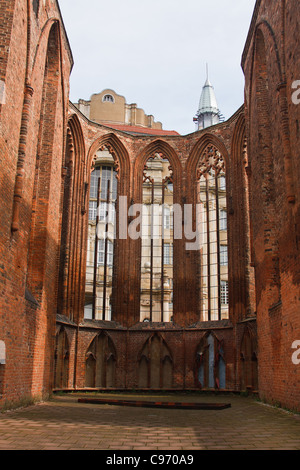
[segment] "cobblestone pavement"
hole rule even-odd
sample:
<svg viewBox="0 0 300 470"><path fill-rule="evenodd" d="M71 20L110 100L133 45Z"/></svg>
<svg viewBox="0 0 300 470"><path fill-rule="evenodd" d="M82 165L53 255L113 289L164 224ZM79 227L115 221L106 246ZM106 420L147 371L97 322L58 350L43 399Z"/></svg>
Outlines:
<svg viewBox="0 0 300 470"><path fill-rule="evenodd" d="M162 409L78 403L78 394L55 395L50 401L21 409L0 413L0 450L154 450L279 450L300 450L300 415L286 412L260 403L255 399L232 395L169 395L161 394L142 396L144 400L167 401L225 403L231 403L231 407L223 410L194 410ZM141 399L141 395L121 395L127 399L132 398ZM117 398L116 394L102 395L98 397Z"/></svg>

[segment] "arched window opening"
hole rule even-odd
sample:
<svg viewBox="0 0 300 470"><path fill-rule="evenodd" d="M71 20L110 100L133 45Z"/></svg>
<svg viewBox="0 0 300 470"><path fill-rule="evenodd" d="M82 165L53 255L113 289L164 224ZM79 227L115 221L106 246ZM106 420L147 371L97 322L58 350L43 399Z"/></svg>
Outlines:
<svg viewBox="0 0 300 470"><path fill-rule="evenodd" d="M108 94L106 94L105 96L104 94L103 101L104 102L110 102L114 103L114 99L112 95Z"/></svg>
<svg viewBox="0 0 300 470"><path fill-rule="evenodd" d="M199 264L200 264L199 278L200 290L200 317L201 321L206 321L227 319L229 315L228 294L228 250L227 227L227 210L225 164L223 157L214 145L208 145L201 156L197 171L197 202L199 206L200 256Z"/></svg>
<svg viewBox="0 0 300 470"><path fill-rule="evenodd" d="M118 178L115 161L113 156L108 149L102 148L96 153L91 174L90 187L87 250L85 301L84 317L88 319L104 320L111 321L111 301L113 281L114 255L114 241L116 237L116 209Z"/></svg>
<svg viewBox="0 0 300 470"><path fill-rule="evenodd" d="M169 160L161 154L156 153L153 157L149 158L144 168L143 177L143 203L142 226L141 281L140 321L147 319L151 322L172 322L173 310L173 188L173 174Z"/></svg>

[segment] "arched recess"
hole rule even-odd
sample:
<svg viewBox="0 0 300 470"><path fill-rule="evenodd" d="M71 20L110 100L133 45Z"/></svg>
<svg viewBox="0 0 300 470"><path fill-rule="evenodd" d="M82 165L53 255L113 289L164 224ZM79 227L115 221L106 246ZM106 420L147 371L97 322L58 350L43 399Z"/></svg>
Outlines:
<svg viewBox="0 0 300 470"><path fill-rule="evenodd" d="M47 20L41 29L40 36L34 44L34 50L31 51L32 40L32 8L37 15L39 8L39 2L32 4L31 0L27 0L27 40L26 63L26 70L24 88L24 99L21 125L16 178L15 183L12 224L11 228L12 232L18 231L20 226L20 210L23 194L23 187L25 180L25 176L27 169L27 154L31 145L28 141L28 136L30 132L30 117L33 111L41 106L40 115L37 119L40 124L38 134L38 145L40 144L43 109L45 102L45 98L48 103L57 99L54 87L58 84L62 95L61 100L61 118L65 121L67 104L66 93L68 77L64 76L63 48L62 47L60 17L52 17ZM46 58L46 64L44 72L44 79L41 81L41 71L40 64L45 60L44 53ZM42 92L42 102L35 103L35 95L39 96L39 91L40 87ZM56 70L53 79L49 78L51 74L51 68L54 64L53 59L57 63L55 64ZM47 79L48 83L52 83L52 92L49 86L47 93ZM73 61L69 50L70 62L72 67ZM51 45L55 35L55 46ZM49 143L51 146L51 131L49 137ZM58 57L54 58L55 49Z"/></svg>
<svg viewBox="0 0 300 470"><path fill-rule="evenodd" d="M209 133L204 133L196 143L193 148L188 158L186 165L186 172L187 182L195 181L196 176L196 172L199 161L203 152L208 145L214 145L219 151L223 156L226 168L229 169L230 161L229 154L227 149L223 141L219 138L213 134ZM191 190L188 194L188 199L192 201L195 196L195 187L194 189L190 183L188 186Z"/></svg>
<svg viewBox="0 0 300 470"><path fill-rule="evenodd" d="M114 133L109 133L95 140L91 146L88 153L85 179L86 183L86 191L85 206L88 215L86 219L85 230L85 251L86 267L85 290L86 294L85 309L86 318L120 321L122 323L126 317L126 311L124 307L129 291L129 276L128 272L129 264L126 258L126 238L119 233L119 219L125 220L125 226L127 230L127 209L129 202L130 180L130 164L128 152L119 138ZM110 219L112 213L114 221ZM107 209L113 212L107 213Z"/></svg>
<svg viewBox="0 0 300 470"><path fill-rule="evenodd" d="M1 22L1 35L6 38L7 44L10 44L11 40L11 35L13 26L14 12L15 8L16 0L6 0L3 4L1 10L0 16ZM0 74L0 79L3 80L6 76L8 59L11 48L9 47L4 47L1 53ZM1 102L0 107L0 115L2 109ZM27 22L27 31L28 29L28 20Z"/></svg>
<svg viewBox="0 0 300 470"><path fill-rule="evenodd" d="M262 24L256 31L254 46L254 58L253 77L251 94L249 131L251 138L249 142L250 147L248 155L251 170L250 187L250 212L252 225L254 264L257 265L260 255L260 247L264 246L264 265L270 272L268 285L267 300L269 306L280 302L280 283L278 249L277 214L275 196L275 170L274 166L280 164L276 158L276 138L273 134L271 116L275 112L275 118L281 119L276 101L274 82L281 80L281 71L279 67L277 80L272 76L268 59L266 39L264 33L264 28ZM257 292L259 302L261 293Z"/></svg>
<svg viewBox="0 0 300 470"><path fill-rule="evenodd" d="M280 155L284 168L284 175L286 190L286 198L288 202L293 204L295 201L295 187L297 184L295 179L290 136L289 121L289 106L291 89L287 85L287 75L285 51L285 35L286 7L285 2L281 2L282 27L283 29L281 37L282 43L281 50L276 39L276 35L268 22L264 20L257 24L256 28L251 69L251 76L257 76L265 67L265 85L269 92L268 101L273 102L270 106L273 116L277 111L275 118L280 124L280 128L281 140L275 145L281 148ZM251 85L250 94L251 98L255 98L257 90L255 92ZM250 117L253 116L252 109L250 109ZM260 69L258 72L257 64ZM291 10L294 7L290 6Z"/></svg>
<svg viewBox="0 0 300 470"><path fill-rule="evenodd" d="M140 298L135 299L131 310L133 323L145 320L156 322L161 321L167 322L172 321L176 322L178 313L185 310L179 306L183 299L179 294L180 286L184 278L184 269L172 270L179 258L184 265L184 258L181 252L181 239L175 224L182 231L181 217L182 207L182 169L180 161L174 149L167 143L159 139L154 141L142 150L136 157L133 173L133 188L132 211L130 215L129 242L131 246L131 251L135 253L134 264L131 271L134 284L131 288L140 292ZM131 227L135 228L134 237L131 233ZM179 224L176 214L179 214L180 219Z"/></svg>
<svg viewBox="0 0 300 470"><path fill-rule="evenodd" d="M230 251L230 246L228 237L232 200L231 188L229 184L230 166L228 152L223 142L212 134L204 134L195 145L186 164L187 191L187 203L192 204L193 210L192 217L193 231L195 238L190 255L189 271L187 270L194 294L191 298L190 308L196 313L196 321L217 321L229 318L229 294L230 290L229 279L229 268L228 263Z"/></svg>
<svg viewBox="0 0 300 470"><path fill-rule="evenodd" d="M173 360L171 352L167 344L162 335L158 333L154 333L145 343L141 351L138 356L137 362L138 378L137 382L139 388L162 389L173 388Z"/></svg>
<svg viewBox="0 0 300 470"><path fill-rule="evenodd" d="M258 367L257 346L257 342L256 337L254 333L251 328L245 327L241 342L240 349L240 389L243 391L258 391Z"/></svg>
<svg viewBox="0 0 300 470"><path fill-rule="evenodd" d="M72 320L79 318L82 309L83 301L83 287L82 282L85 270L84 268L83 231L85 218L84 201L84 195L85 145L81 125L77 116L73 114L68 120L65 150L65 155L62 170L62 183L61 232L60 255L60 266L58 288L58 313L62 314L68 317Z"/></svg>
<svg viewBox="0 0 300 470"><path fill-rule="evenodd" d="M298 65L298 49L295 45L295 38L299 37L299 28L300 28L298 15L295 15L299 5L297 0L282 0L283 30L282 38L283 60L283 74L284 78L283 85L280 89L280 94L282 97L281 104L281 109L283 138L283 142L285 149L285 159L289 164L292 179L290 189L291 195L287 194L289 202L295 202L295 196L299 197L299 186L297 183L300 177L300 170L298 162L298 152L299 144L295 146L295 141L292 136L296 136L299 142L300 111L299 106L294 104L294 92L298 98L298 92L299 84L296 90L294 81L299 80ZM294 31L294 41L290 41L290 31ZM291 89L293 94L292 99L290 99ZM296 69L298 77L294 77ZM285 172L288 173L288 167Z"/></svg>
<svg viewBox="0 0 300 470"><path fill-rule="evenodd" d="M174 203L180 203L180 198L182 183L182 166L178 156L175 150L166 142L162 140L158 139L151 143L142 150L137 156L135 161L133 173L134 185L134 202L138 202L142 200L142 183L143 181L141 176L144 168L148 159L157 153L159 154L163 154L169 161L173 171L174 179L177 183L174 189Z"/></svg>
<svg viewBox="0 0 300 470"><path fill-rule="evenodd" d="M39 301L44 284L45 264L46 251L53 242L49 240L48 231L48 215L51 180L52 160L54 148L55 130L56 126L58 93L60 84L60 47L59 24L54 22L49 33L46 57L39 125L35 175L32 206L32 216L28 260L27 286Z"/></svg>
<svg viewBox="0 0 300 470"><path fill-rule="evenodd" d="M85 357L85 388L114 388L116 385L116 372L117 358L115 346L110 336L106 332L102 331L93 339L88 348Z"/></svg>
<svg viewBox="0 0 300 470"><path fill-rule="evenodd" d="M55 344L54 367L54 389L64 389L68 388L69 374L69 367L70 349L68 337L66 332L64 328L60 327L56 334Z"/></svg>
<svg viewBox="0 0 300 470"><path fill-rule="evenodd" d="M231 222L228 227L228 238L232 247L230 251L229 271L230 285L235 285L234 289L230 293L230 318L234 317L238 320L242 320L247 316L253 314L256 310L255 287L255 282L254 269L252 263L252 228L249 210L249 196L251 172L251 167L248 160L248 145L246 133L246 129L244 109L242 109L237 120L233 131L231 143L231 163L230 186L234 187L234 192L232 196L232 212L230 216Z"/></svg>
<svg viewBox="0 0 300 470"><path fill-rule="evenodd" d="M204 389L211 388L222 389L226 389L226 362L224 352L224 341L219 339L213 332L207 331L201 339L196 349L195 360L195 386Z"/></svg>
<svg viewBox="0 0 300 470"><path fill-rule="evenodd" d="M121 195L128 195L129 186L130 168L130 161L128 152L124 145L121 141L116 135L112 133L108 133L96 139L92 144L88 152L85 179L88 184L90 183L90 178L91 170L93 165L93 161L95 154L99 148L106 147L111 153L114 157L115 161L118 166L118 171L120 183L119 190Z"/></svg>

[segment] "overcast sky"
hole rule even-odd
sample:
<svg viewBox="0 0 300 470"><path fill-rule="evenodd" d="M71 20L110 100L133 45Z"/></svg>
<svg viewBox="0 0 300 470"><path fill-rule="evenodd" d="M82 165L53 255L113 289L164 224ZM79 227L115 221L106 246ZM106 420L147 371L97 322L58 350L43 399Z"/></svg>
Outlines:
<svg viewBox="0 0 300 470"><path fill-rule="evenodd" d="M89 100L92 95L108 88L125 97L127 103L135 103L147 113L154 115L155 120L162 122L164 129L175 130L184 135L195 131L194 117L197 111L202 88L206 79L206 63L208 63L210 80L214 88L221 113L228 119L243 104L244 80L240 64L243 50L256 0L82 0L58 0L70 43L75 63L71 76L71 102L77 102L80 98Z"/></svg>

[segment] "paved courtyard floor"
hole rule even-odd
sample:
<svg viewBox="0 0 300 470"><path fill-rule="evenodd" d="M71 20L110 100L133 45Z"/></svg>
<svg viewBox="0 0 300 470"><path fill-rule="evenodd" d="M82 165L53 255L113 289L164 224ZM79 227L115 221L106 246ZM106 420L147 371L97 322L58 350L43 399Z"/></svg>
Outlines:
<svg viewBox="0 0 300 470"><path fill-rule="evenodd" d="M233 395L166 394L144 395L122 394L122 398L127 399L186 402L231 403L231 408L216 410L192 410L131 407L115 405L78 403L78 398L87 395L67 394L55 396L49 401L17 410L0 413L0 450L147 450L151 451L220 450L300 450L300 415L286 412L263 404L252 398ZM99 394L99 397L119 398L120 394Z"/></svg>

